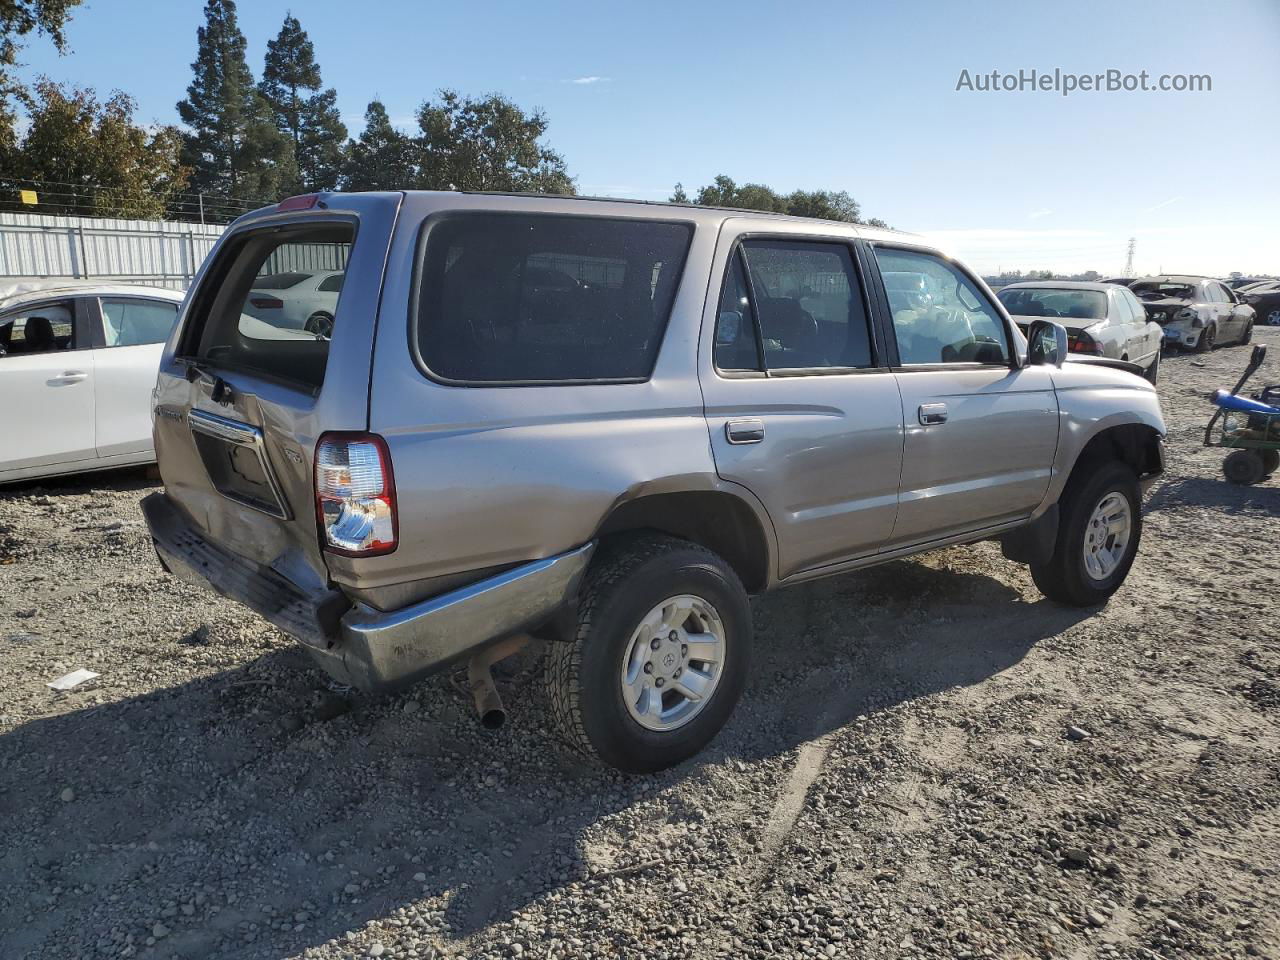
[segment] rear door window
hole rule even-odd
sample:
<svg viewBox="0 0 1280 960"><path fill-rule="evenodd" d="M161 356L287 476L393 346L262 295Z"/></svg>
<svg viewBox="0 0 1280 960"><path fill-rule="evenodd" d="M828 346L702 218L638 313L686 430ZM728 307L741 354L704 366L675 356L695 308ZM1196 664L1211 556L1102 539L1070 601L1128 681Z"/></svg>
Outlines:
<svg viewBox="0 0 1280 960"><path fill-rule="evenodd" d="M581 216L464 213L428 222L418 281L414 339L421 364L433 377L459 384L526 384L564 382L642 381L652 374L693 230L689 224Z"/></svg>
<svg viewBox="0 0 1280 960"><path fill-rule="evenodd" d="M750 278L766 365L770 371L813 370L824 368L865 368L873 365L867 314L848 245L810 241L748 240L741 244Z"/></svg>
<svg viewBox="0 0 1280 960"><path fill-rule="evenodd" d="M162 343L167 339L177 319L178 303L131 298L101 300L104 342L107 347Z"/></svg>
<svg viewBox="0 0 1280 960"><path fill-rule="evenodd" d="M338 311L341 293L317 290L324 277L345 269L354 238L354 225L326 223L254 230L234 239L223 249L192 304L190 332L185 332L178 355L193 357L227 370L242 370L318 389L322 385L334 323L341 323Z"/></svg>

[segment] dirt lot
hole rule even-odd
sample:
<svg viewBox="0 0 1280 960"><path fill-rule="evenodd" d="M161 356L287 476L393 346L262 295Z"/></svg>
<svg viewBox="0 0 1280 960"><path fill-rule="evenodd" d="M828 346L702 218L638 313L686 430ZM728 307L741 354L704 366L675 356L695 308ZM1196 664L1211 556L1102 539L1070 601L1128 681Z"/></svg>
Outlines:
<svg viewBox="0 0 1280 960"><path fill-rule="evenodd" d="M658 777L622 778L584 767L556 748L530 654L501 680L512 722L496 735L479 730L456 678L440 677L392 700L344 700L282 635L238 607L172 581L155 564L136 503L150 488L143 474L98 476L0 491L0 957L766 957L1280 957L1280 478L1243 490L1220 479L1221 453L1198 446L1210 388L1233 382L1249 351L1230 347L1208 357L1168 357L1161 388L1170 425L1169 472L1149 497L1144 544L1129 582L1103 611L1074 611L1041 600L1026 573L986 543L789 590L756 601L757 671L731 726L700 759ZM69 694L54 694L45 683L80 666L103 676ZM1280 330L1257 333L1280 355ZM1280 381L1280 356L1264 372Z"/></svg>

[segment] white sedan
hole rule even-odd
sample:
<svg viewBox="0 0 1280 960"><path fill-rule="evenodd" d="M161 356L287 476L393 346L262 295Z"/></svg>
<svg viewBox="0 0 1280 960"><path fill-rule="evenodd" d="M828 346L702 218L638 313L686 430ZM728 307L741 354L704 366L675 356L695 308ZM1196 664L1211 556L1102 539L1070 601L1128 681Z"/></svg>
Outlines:
<svg viewBox="0 0 1280 960"><path fill-rule="evenodd" d="M245 304L245 312L276 327L306 331L324 338L331 336L335 311L344 276L343 271L329 271L310 274L301 272L285 271L260 276L256 278Z"/></svg>
<svg viewBox="0 0 1280 960"><path fill-rule="evenodd" d="M184 294L169 289L122 284L25 283L0 292L0 410L6 411L0 446L0 482L153 462L151 398L163 345L175 323Z"/></svg>

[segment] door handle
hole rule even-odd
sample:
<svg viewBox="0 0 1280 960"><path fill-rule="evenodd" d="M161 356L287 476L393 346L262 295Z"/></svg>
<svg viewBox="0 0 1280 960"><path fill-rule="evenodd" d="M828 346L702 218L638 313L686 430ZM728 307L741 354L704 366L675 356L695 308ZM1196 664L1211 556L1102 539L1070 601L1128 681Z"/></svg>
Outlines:
<svg viewBox="0 0 1280 960"><path fill-rule="evenodd" d="M948 416L948 411L945 403L929 403L920 405L918 411L918 420L921 425L938 425L947 422Z"/></svg>
<svg viewBox="0 0 1280 960"><path fill-rule="evenodd" d="M82 371L74 370L67 370L62 375L51 378L46 381L47 385L54 386L75 384L83 381L87 378L88 374Z"/></svg>
<svg viewBox="0 0 1280 960"><path fill-rule="evenodd" d="M763 420L756 418L746 418L737 420L728 420L725 425L726 438L730 444L739 444L760 443L765 437L765 428Z"/></svg>

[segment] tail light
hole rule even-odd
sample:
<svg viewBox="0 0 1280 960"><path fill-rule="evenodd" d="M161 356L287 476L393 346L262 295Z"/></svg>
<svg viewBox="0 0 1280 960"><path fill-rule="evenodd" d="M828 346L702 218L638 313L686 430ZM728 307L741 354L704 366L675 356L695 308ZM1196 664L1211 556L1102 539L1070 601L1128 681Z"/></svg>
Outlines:
<svg viewBox="0 0 1280 960"><path fill-rule="evenodd" d="M250 304L255 307L261 309L279 309L284 306L283 301L277 298L269 296L251 296L249 299Z"/></svg>
<svg viewBox="0 0 1280 960"><path fill-rule="evenodd" d="M1093 355L1102 355L1103 349L1101 344L1082 332L1069 342L1069 352Z"/></svg>
<svg viewBox="0 0 1280 960"><path fill-rule="evenodd" d="M396 548L398 532L397 510L390 456L385 442L380 436L364 433L329 433L320 437L315 456L315 486L317 515L326 550L344 556L362 557L389 553Z"/></svg>

